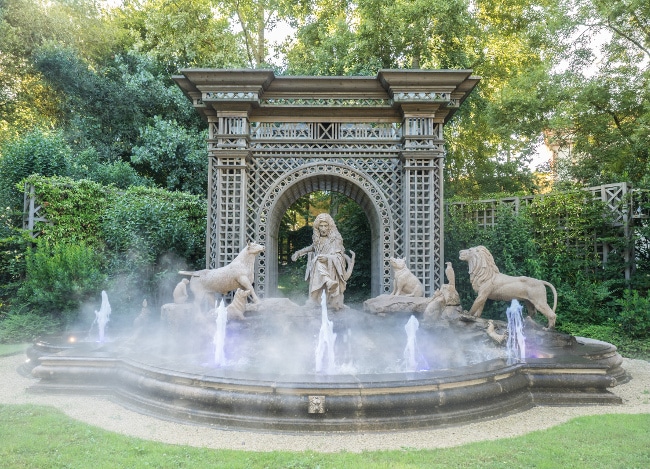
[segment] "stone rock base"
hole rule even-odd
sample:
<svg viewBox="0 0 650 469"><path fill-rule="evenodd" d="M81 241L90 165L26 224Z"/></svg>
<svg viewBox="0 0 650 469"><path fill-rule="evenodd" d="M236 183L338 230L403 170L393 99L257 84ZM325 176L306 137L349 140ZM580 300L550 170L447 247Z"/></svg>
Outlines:
<svg viewBox="0 0 650 469"><path fill-rule="evenodd" d="M309 315L305 308L300 306L286 298L268 298L263 300L258 304L247 304L246 309L246 313L256 313L262 311L267 314L290 316L302 316Z"/></svg>
<svg viewBox="0 0 650 469"><path fill-rule="evenodd" d="M384 294L377 297L366 300L363 304L364 311L377 314L404 313L404 312L419 313L423 313L430 302L432 298L401 296Z"/></svg>

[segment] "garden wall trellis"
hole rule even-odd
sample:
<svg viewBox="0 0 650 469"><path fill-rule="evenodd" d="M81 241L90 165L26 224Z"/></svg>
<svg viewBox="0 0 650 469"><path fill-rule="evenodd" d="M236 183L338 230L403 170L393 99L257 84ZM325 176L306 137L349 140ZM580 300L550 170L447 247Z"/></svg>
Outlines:
<svg viewBox="0 0 650 469"><path fill-rule="evenodd" d="M428 295L443 282L443 167L444 153L443 126L479 81L469 70L382 70L374 77L276 77L272 71L190 69L173 78L209 125L208 149L209 165L208 199L209 203L206 249L208 269L225 265L233 259L248 239L253 239L267 246L256 265L257 289L260 294L273 295L277 287L278 234L280 221L287 208L301 196L323 190L339 192L358 202L369 218L371 230L372 273L371 286L373 295L389 292L391 280L390 257L404 257L413 272L423 281Z"/></svg>
<svg viewBox="0 0 650 469"><path fill-rule="evenodd" d="M581 190L591 194L592 198L603 202L610 212L613 225L620 228L620 233L627 241L623 244L628 247L624 254L624 258L626 262L625 275L626 280L630 278L634 265L631 261L634 257L634 243L632 239L632 234L635 220L647 219L648 215L646 207L648 203L649 191L635 189L628 183L615 183L585 188ZM520 208L530 205L534 199L543 197L547 194L539 194L537 195L508 197L499 199L486 199L475 201L466 201L450 202L446 207L453 206L459 208L461 213L470 218L479 227L485 229L495 226L499 206L506 205L511 207L514 213L519 213ZM610 245L604 242L598 242L595 247L603 263L607 263ZM462 209L471 207L471 211Z"/></svg>

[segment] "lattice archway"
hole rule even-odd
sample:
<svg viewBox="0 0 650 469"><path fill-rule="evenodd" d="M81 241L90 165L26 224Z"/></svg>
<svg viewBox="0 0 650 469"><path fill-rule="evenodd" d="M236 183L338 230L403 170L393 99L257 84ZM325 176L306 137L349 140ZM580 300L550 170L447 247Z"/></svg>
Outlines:
<svg viewBox="0 0 650 469"><path fill-rule="evenodd" d="M190 69L173 78L209 125L208 149L209 167L206 260L207 268L217 268L230 262L250 238L266 245L266 253L258 258L255 287L261 295L274 293L277 286L277 239L280 220L289 206L301 196L317 190L329 190L342 193L360 204L368 216L372 234L372 295L388 292L391 287L389 257L404 257L411 270L424 283L426 295L430 295L442 283L444 266L443 251L443 185L444 149L443 126L479 81L469 70L381 70L376 77L277 77L269 70L230 70Z"/></svg>
<svg viewBox="0 0 650 469"><path fill-rule="evenodd" d="M401 231L392 221L400 217L392 213L396 207L391 208L391 203L387 200L378 184L366 175L340 163L320 161L305 164L288 173L275 183L262 202L257 224L261 228L258 232L258 238L267 248L260 262L266 265L264 278L257 287L264 293L273 297L277 289L277 262L267 262L266 259L278 259L278 237L280 222L285 212L298 198L316 191L329 191L341 193L358 203L367 215L371 231L371 292L373 296L387 292L390 279L389 257L401 254L395 252L395 234Z"/></svg>

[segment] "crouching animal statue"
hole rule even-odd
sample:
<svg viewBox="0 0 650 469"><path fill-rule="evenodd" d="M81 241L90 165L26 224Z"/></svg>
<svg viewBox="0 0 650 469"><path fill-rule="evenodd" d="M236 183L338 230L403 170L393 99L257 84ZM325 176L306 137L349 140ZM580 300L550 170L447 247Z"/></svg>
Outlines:
<svg viewBox="0 0 650 469"><path fill-rule="evenodd" d="M228 320L245 320L245 316L244 314L246 309L247 299L253 290L247 290L237 289L233 298L231 304L226 307Z"/></svg>
<svg viewBox="0 0 650 469"><path fill-rule="evenodd" d="M487 299L502 301L508 301L516 299L524 303L531 318L539 310L548 320L548 329L553 329L556 321L557 292L553 285L545 281L524 276L514 277L500 273L490 252L483 245L464 250L460 250L459 259L468 263L471 284L477 296L468 314L480 317ZM553 309L548 305L546 293L546 285L550 288L554 297Z"/></svg>
<svg viewBox="0 0 650 469"><path fill-rule="evenodd" d="M249 290L252 297L255 303L259 303L260 301L253 288L255 258L260 253L264 251L264 246L253 242L248 242L244 248L231 263L223 267L216 269L206 269L195 271L180 271L179 274L192 276L189 283L190 290L194 295L194 302L200 306L205 298L208 297L212 299L212 306L214 303L214 293L218 293L225 294L236 289Z"/></svg>
<svg viewBox="0 0 650 469"><path fill-rule="evenodd" d="M390 264L394 272L394 287L391 295L403 296L422 297L424 296L424 288L422 283L407 267L404 259L396 258L390 258Z"/></svg>

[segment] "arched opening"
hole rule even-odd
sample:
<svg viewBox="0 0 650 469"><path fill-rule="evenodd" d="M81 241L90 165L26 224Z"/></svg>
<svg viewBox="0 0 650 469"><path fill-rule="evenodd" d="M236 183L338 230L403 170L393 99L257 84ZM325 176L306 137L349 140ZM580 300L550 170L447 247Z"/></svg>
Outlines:
<svg viewBox="0 0 650 469"><path fill-rule="evenodd" d="M307 257L301 257L295 262L291 260L291 255L298 250L312 244L313 222L319 213L329 213L335 221L338 229L342 236L347 253L353 251L356 256L355 266L351 276L348 280L345 294L346 304L358 304L371 297L371 261L372 257L370 224L364 211L358 203L343 194L329 191L316 191L301 197L287 209L281 220L278 236L278 295L289 298L300 304L306 300L308 289L308 283L305 279L305 271L307 264Z"/></svg>
<svg viewBox="0 0 650 469"><path fill-rule="evenodd" d="M328 194L341 200L348 199L357 205L367 222L367 232L370 239L366 241L367 248L363 249L362 244L351 241L346 241L346 234L342 231L343 239L347 250L362 247L357 256L357 262L367 265L366 271L369 278L367 285L353 288L346 293L346 297L360 290L365 292L368 297L380 295L381 291L381 275L383 271L383 245L380 241L381 233L381 221L377 210L368 194L360 187L350 180L331 174L319 174L299 180L287 187L278 198L269 214L265 257L267 273L266 278L266 294L270 296L284 296L278 288L279 268L279 262L286 262L286 252L279 248L281 221L288 209L303 197L317 193ZM309 237L306 245L311 244L311 224L310 224ZM361 261L360 256L370 257ZM305 285L305 298L308 291ZM344 221L354 223L353 219ZM304 269L300 278L304 278ZM306 246L296 246L301 248Z"/></svg>

